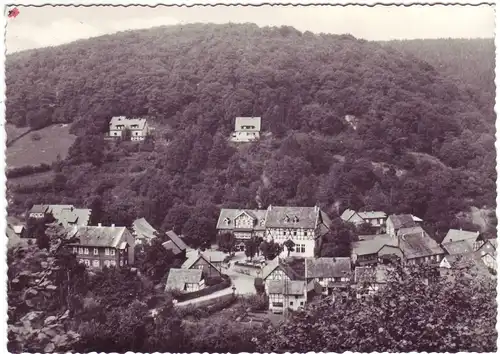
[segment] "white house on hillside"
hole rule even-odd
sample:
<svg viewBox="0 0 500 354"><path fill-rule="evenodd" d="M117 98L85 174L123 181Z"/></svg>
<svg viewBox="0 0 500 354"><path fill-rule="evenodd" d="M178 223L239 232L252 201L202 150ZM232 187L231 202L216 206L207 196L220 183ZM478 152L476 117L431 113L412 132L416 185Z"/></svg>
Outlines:
<svg viewBox="0 0 500 354"><path fill-rule="evenodd" d="M236 117L235 122L235 130L232 134L230 140L234 142L248 142L257 140L260 138L261 124L261 117Z"/></svg>
<svg viewBox="0 0 500 354"><path fill-rule="evenodd" d="M137 141L144 140L148 134L150 130L150 128L145 118L128 118L124 116L119 116L112 118L109 124L109 136L119 138L117 137L122 137L123 132L127 130L130 132L130 139L133 141Z"/></svg>

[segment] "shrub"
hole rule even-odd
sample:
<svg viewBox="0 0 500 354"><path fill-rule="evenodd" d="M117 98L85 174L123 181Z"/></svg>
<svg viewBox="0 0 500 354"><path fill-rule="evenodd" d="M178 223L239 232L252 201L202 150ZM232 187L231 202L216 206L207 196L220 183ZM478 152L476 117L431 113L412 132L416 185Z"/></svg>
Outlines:
<svg viewBox="0 0 500 354"><path fill-rule="evenodd" d="M31 140L33 141L37 141L41 140L41 135L38 133L36 132L31 135Z"/></svg>
<svg viewBox="0 0 500 354"><path fill-rule="evenodd" d="M9 169L6 174L7 178L13 178L25 176L37 173L46 172L51 170L51 165L50 165L43 163L39 164L41 165L30 165L22 166L17 168Z"/></svg>
<svg viewBox="0 0 500 354"><path fill-rule="evenodd" d="M213 286L222 283L224 280L224 278L220 277L207 277L205 280L206 287L207 286Z"/></svg>
<svg viewBox="0 0 500 354"><path fill-rule="evenodd" d="M257 294L261 294L265 292L265 288L264 281L262 278L255 278L254 281L254 285L257 292Z"/></svg>
<svg viewBox="0 0 500 354"><path fill-rule="evenodd" d="M244 307L244 308L248 308L252 311L263 311L268 309L269 305L269 301L268 296L260 294L262 295L256 294L258 295L252 295L241 298L241 302Z"/></svg>
<svg viewBox="0 0 500 354"><path fill-rule="evenodd" d="M130 170L130 172L134 173L136 172L140 172L144 171L144 168L141 166L137 164L137 165L132 166Z"/></svg>

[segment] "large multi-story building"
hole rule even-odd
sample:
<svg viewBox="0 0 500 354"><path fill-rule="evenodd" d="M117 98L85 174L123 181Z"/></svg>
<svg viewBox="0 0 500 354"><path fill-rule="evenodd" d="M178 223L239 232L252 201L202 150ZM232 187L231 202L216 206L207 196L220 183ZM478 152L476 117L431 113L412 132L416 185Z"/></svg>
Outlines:
<svg viewBox="0 0 500 354"><path fill-rule="evenodd" d="M132 235L125 227L105 226L75 226L72 230L71 236L76 238L77 241L68 245L79 261L91 268L116 267L121 267L134 264L134 239Z"/></svg>
<svg viewBox="0 0 500 354"><path fill-rule="evenodd" d="M217 225L217 229L219 233L230 232L234 235L238 242L237 246L241 249L244 241L253 237L261 237L269 241L273 241L280 244L285 244L286 240L291 240L294 245L289 254L287 247L284 248L280 256L285 256L314 257L314 251L315 247L320 245L321 237L328 232L331 222L328 216L317 207L293 207L269 206L267 210L222 209L219 218Z"/></svg>
<svg viewBox="0 0 500 354"><path fill-rule="evenodd" d="M294 246L290 252L287 247L283 247L283 252L279 255L282 257L293 256L306 257L314 257L314 253L315 247L320 247L322 236L328 233L331 222L328 216L317 207L291 207L269 206L266 213L265 225L265 236L268 241L273 241L280 244L286 244L288 240L292 241Z"/></svg>

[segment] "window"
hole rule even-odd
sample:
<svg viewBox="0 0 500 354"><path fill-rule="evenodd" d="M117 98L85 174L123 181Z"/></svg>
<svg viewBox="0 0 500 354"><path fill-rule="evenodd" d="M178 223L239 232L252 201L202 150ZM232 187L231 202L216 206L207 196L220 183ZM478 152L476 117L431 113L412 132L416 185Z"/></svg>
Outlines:
<svg viewBox="0 0 500 354"><path fill-rule="evenodd" d="M77 253L77 247L73 247L73 253Z"/></svg>
<svg viewBox="0 0 500 354"><path fill-rule="evenodd" d="M93 260L92 264L94 268L95 266L96 268L99 267L100 263L99 260Z"/></svg>
<svg viewBox="0 0 500 354"><path fill-rule="evenodd" d="M80 254L84 254L82 253L84 252L82 247L81 246L78 250L79 255Z"/></svg>
<svg viewBox="0 0 500 354"><path fill-rule="evenodd" d="M115 249L110 249L110 255L113 256L115 255Z"/></svg>
<svg viewBox="0 0 500 354"><path fill-rule="evenodd" d="M293 236L297 236L297 231L294 231L293 234Z"/></svg>
<svg viewBox="0 0 500 354"><path fill-rule="evenodd" d="M290 306L293 306L293 301L290 301Z"/></svg>
<svg viewBox="0 0 500 354"><path fill-rule="evenodd" d="M303 306L304 304L304 302L302 300L300 303L300 306Z"/></svg>
<svg viewBox="0 0 500 354"><path fill-rule="evenodd" d="M319 280L317 281L322 282L323 280L323 278L321 277L317 279Z"/></svg>
<svg viewBox="0 0 500 354"><path fill-rule="evenodd" d="M122 265L123 267L123 261L121 259L119 263L121 267Z"/></svg>
<svg viewBox="0 0 500 354"><path fill-rule="evenodd" d="M93 251L93 253L94 255L98 255L98 248L94 248Z"/></svg>
<svg viewBox="0 0 500 354"><path fill-rule="evenodd" d="M109 262L111 266L116 266L116 261L112 260L110 261Z"/></svg>
<svg viewBox="0 0 500 354"><path fill-rule="evenodd" d="M105 248L105 255L109 256L109 248Z"/></svg>
<svg viewBox="0 0 500 354"><path fill-rule="evenodd" d="M308 232L306 230L304 233L304 236L308 236Z"/></svg>
<svg viewBox="0 0 500 354"><path fill-rule="evenodd" d="M86 266L90 266L90 260L86 259L85 261L84 259L84 263Z"/></svg>
<svg viewBox="0 0 500 354"><path fill-rule="evenodd" d="M89 254L89 248L84 248L84 254L87 255Z"/></svg>
<svg viewBox="0 0 500 354"><path fill-rule="evenodd" d="M110 261L109 260L105 260L104 262L104 266L109 267L110 265Z"/></svg>
<svg viewBox="0 0 500 354"><path fill-rule="evenodd" d="M305 246L303 243L301 246L301 252L304 253L305 253Z"/></svg>

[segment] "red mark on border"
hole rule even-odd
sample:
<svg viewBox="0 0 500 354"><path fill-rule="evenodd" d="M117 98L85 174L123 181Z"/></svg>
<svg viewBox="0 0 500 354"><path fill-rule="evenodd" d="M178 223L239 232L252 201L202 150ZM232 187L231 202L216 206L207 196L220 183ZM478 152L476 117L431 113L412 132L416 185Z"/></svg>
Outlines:
<svg viewBox="0 0 500 354"><path fill-rule="evenodd" d="M8 13L8 18L14 18L18 16L20 12L17 8L15 8L11 10Z"/></svg>

